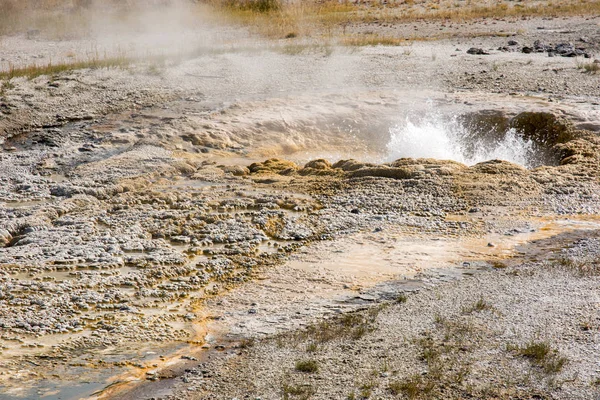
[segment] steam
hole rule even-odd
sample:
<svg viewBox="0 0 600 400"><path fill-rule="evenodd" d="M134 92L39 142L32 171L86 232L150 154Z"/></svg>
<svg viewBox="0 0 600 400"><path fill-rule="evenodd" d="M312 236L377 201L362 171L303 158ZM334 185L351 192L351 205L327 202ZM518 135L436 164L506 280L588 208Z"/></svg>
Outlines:
<svg viewBox="0 0 600 400"><path fill-rule="evenodd" d="M489 135L480 135L470 131L458 121L457 117L447 118L434 115L429 115L417 121L414 117L407 116L405 121L390 128L390 139L387 145L387 157L390 161L405 157L416 158L430 158L452 160L471 165L488 160L497 159L508 161L528 167L533 167L535 160L535 150L533 141L523 139L514 129L510 129L492 140L489 139Z"/></svg>

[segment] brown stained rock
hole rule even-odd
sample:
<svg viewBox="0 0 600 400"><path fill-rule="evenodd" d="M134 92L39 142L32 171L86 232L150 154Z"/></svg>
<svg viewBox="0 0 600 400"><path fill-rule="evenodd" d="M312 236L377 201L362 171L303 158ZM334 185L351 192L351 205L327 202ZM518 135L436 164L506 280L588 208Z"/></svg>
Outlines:
<svg viewBox="0 0 600 400"><path fill-rule="evenodd" d="M324 159L316 159L318 160L313 160L307 163L304 168L310 168L320 170L324 170L331 169L332 166L330 162Z"/></svg>
<svg viewBox="0 0 600 400"><path fill-rule="evenodd" d="M505 175L509 176L520 175L527 175L528 173L527 169L521 166L507 161L499 160L492 160L480 163L479 163L472 167L471 166L471 170L477 173L499 175Z"/></svg>
<svg viewBox="0 0 600 400"><path fill-rule="evenodd" d="M565 119L554 114L546 112L523 112L514 117L510 122L510 127L515 129L523 135L526 139L530 139L536 142L545 144L548 146L566 142L574 138L574 130L572 124Z"/></svg>
<svg viewBox="0 0 600 400"><path fill-rule="evenodd" d="M313 160L307 163L298 173L303 176L343 176L343 171L338 168L333 168L330 162L324 159L316 159L318 160Z"/></svg>
<svg viewBox="0 0 600 400"><path fill-rule="evenodd" d="M250 171L247 167L236 165L226 165L228 166L223 165L218 167L223 170L223 172L230 174L234 176L247 176L250 172Z"/></svg>
<svg viewBox="0 0 600 400"><path fill-rule="evenodd" d="M374 167L377 165L373 164L360 162L356 160L352 159L347 159L349 160L341 160L337 162L332 165L332 168L341 169L346 172L353 171L360 169L364 167Z"/></svg>
<svg viewBox="0 0 600 400"><path fill-rule="evenodd" d="M273 158L265 161L261 163L255 163L251 164L248 168L251 174L265 174L272 173L270 174L290 175L294 173L299 169L298 165L290 161Z"/></svg>
<svg viewBox="0 0 600 400"><path fill-rule="evenodd" d="M348 177L377 177L399 179L412 179L417 178L420 174L417 168L405 167L399 167L397 168L385 166L366 167L348 173Z"/></svg>

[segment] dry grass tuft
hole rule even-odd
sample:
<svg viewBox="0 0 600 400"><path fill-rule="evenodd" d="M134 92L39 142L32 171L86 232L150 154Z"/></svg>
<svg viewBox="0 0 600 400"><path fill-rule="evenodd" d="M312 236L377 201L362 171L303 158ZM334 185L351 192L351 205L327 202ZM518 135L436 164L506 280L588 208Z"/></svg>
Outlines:
<svg viewBox="0 0 600 400"><path fill-rule="evenodd" d="M476 302L468 306L464 307L463 308L462 310L463 314L471 314L475 312L489 311L494 310L494 307L490 304L482 297L480 297Z"/></svg>
<svg viewBox="0 0 600 400"><path fill-rule="evenodd" d="M409 45L413 43L407 39L389 36L371 34L369 35L359 35L350 37L346 37L342 38L341 45L357 47L364 46L375 46L379 45L384 46L396 46Z"/></svg>
<svg viewBox="0 0 600 400"><path fill-rule="evenodd" d="M592 62L578 62L577 67L579 69L581 69L588 73L593 74L600 72L600 62L596 61Z"/></svg>
<svg viewBox="0 0 600 400"><path fill-rule="evenodd" d="M317 361L310 359L312 360L300 360L295 363L295 369L300 372L310 373L314 373L318 372L319 368Z"/></svg>
<svg viewBox="0 0 600 400"><path fill-rule="evenodd" d="M588 277L600 275L600 260L582 260L565 257L556 261L552 266L553 268L561 269L580 277Z"/></svg>
<svg viewBox="0 0 600 400"><path fill-rule="evenodd" d="M301 400L306 400L312 397L316 392L315 388L308 384L299 384L297 385L291 384L287 383L283 383L282 388L283 399L286 400L296 399Z"/></svg>
<svg viewBox="0 0 600 400"><path fill-rule="evenodd" d="M65 62L61 63L33 64L23 67L16 67L9 64L8 70L0 71L0 80L10 80L14 78L23 77L30 79L44 75L53 75L61 73L83 69L99 69L115 67L124 68L131 64L131 60L124 57L113 57L109 58L94 58L89 60L83 61Z"/></svg>
<svg viewBox="0 0 600 400"><path fill-rule="evenodd" d="M551 346L548 342L540 342L532 341L522 346L508 346L508 349L529 360L533 364L541 368L546 374L554 374L559 373L567 362L567 358L559 355L558 351Z"/></svg>
<svg viewBox="0 0 600 400"><path fill-rule="evenodd" d="M315 344L324 343L339 339L348 339L357 340L375 329L375 320L382 307L374 307L366 312L358 312L345 314L340 317L322 321L305 329L297 334L297 340L309 340Z"/></svg>

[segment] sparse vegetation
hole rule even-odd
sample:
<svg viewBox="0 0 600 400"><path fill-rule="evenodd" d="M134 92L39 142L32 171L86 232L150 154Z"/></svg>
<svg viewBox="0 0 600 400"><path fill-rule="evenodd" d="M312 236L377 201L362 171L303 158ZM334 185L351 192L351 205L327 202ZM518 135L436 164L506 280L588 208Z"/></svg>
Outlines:
<svg viewBox="0 0 600 400"><path fill-rule="evenodd" d="M373 391L377 386L376 382L372 379L370 379L365 382L359 385L359 398L364 399L368 399L372 396Z"/></svg>
<svg viewBox="0 0 600 400"><path fill-rule="evenodd" d="M416 374L403 380L393 381L388 385L388 390L394 395L398 395L402 394L410 399L415 399L421 397L426 397L431 394L431 393L435 387L435 383L419 374Z"/></svg>
<svg viewBox="0 0 600 400"><path fill-rule="evenodd" d="M306 350L308 352L314 353L318 351L318 344L313 342L312 342L307 345Z"/></svg>
<svg viewBox="0 0 600 400"><path fill-rule="evenodd" d="M577 68L582 70L587 73L594 74L598 73L600 70L600 62L596 61L590 62L582 62L578 61L577 64Z"/></svg>
<svg viewBox="0 0 600 400"><path fill-rule="evenodd" d="M290 400L294 399L301 400L307 400L313 396L316 392L312 385L306 384L293 384L283 383L282 387L283 399L286 400Z"/></svg>
<svg viewBox="0 0 600 400"><path fill-rule="evenodd" d="M249 11L257 13L269 13L280 10L283 6L279 0L225 0L221 5L221 6L235 10Z"/></svg>
<svg viewBox="0 0 600 400"><path fill-rule="evenodd" d="M480 312L488 310L493 310L494 308L493 306L488 303L481 297L476 301L476 302L469 306L463 307L462 312L465 314L470 314L476 312Z"/></svg>
<svg viewBox="0 0 600 400"><path fill-rule="evenodd" d="M375 46L379 45L386 46L398 46L410 44L410 42L403 38L389 36L377 35L373 34L371 35L360 35L349 37L344 37L341 42L344 46Z"/></svg>
<svg viewBox="0 0 600 400"><path fill-rule="evenodd" d="M298 339L311 340L313 344L323 343L338 339L347 338L358 340L366 334L374 329L374 321L381 310L381 306L375 307L365 312L348 313L336 318L322 321L314 325L309 326L306 330L298 333Z"/></svg>
<svg viewBox="0 0 600 400"><path fill-rule="evenodd" d="M405 303L408 299L407 295L404 293L400 293L396 298L396 302L399 303Z"/></svg>
<svg viewBox="0 0 600 400"><path fill-rule="evenodd" d="M19 77L25 77L29 79L44 75L52 75L75 70L86 69L99 69L115 67L120 68L124 68L130 65L131 60L124 57L113 57L111 58L95 58L84 61L77 61L55 64L51 62L42 65L38 64L34 64L23 67L16 67L10 64L8 69L4 71L0 70L0 79L8 80Z"/></svg>
<svg viewBox="0 0 600 400"><path fill-rule="evenodd" d="M299 36L320 34L326 36L340 35L344 44L349 46L382 45L399 45L405 40L401 37L378 37L370 33L347 37L347 28L350 24L363 23L406 23L423 20L452 21L456 22L484 18L531 17L552 17L600 13L600 4L592 0L566 1L561 2L553 0L541 1L532 6L521 3L495 2L491 3L471 2L458 6L452 1L444 1L433 3L407 1L389 4L384 9L373 2L352 3L347 1L341 2L331 0L300 2L280 2L276 0L208 0L221 16L231 21L250 26L260 33L268 36L283 38L291 31ZM510 35L505 32L500 32L496 35Z"/></svg>
<svg viewBox="0 0 600 400"><path fill-rule="evenodd" d="M238 348L243 349L248 349L254 346L256 342L254 338L247 338L249 339L244 339L239 343Z"/></svg>
<svg viewBox="0 0 600 400"><path fill-rule="evenodd" d="M552 347L548 342L542 341L532 341L522 346L507 346L507 350L515 352L516 354L529 360L533 364L541 368L546 374L555 374L561 371L568 360L559 354L557 350Z"/></svg>
<svg viewBox="0 0 600 400"><path fill-rule="evenodd" d="M581 260L567 257L563 257L556 261L553 265L554 268L562 269L581 277L584 277L600 275L600 260L593 260L595 261L587 260Z"/></svg>
<svg viewBox="0 0 600 400"><path fill-rule="evenodd" d="M301 360L297 361L295 365L295 369L300 372L309 373L314 373L318 372L319 368L317 361L311 359L309 360Z"/></svg>

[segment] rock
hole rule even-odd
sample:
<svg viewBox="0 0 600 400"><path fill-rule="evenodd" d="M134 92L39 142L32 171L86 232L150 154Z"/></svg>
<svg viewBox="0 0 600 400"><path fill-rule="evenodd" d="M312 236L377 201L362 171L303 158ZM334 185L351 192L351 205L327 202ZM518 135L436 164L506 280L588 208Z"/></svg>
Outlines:
<svg viewBox="0 0 600 400"><path fill-rule="evenodd" d="M225 166L219 166L220 170L221 169L226 173L228 173L234 176L247 176L250 172L250 171L247 167L236 165L229 165Z"/></svg>
<svg viewBox="0 0 600 400"><path fill-rule="evenodd" d="M342 169L342 170L347 172L351 171L355 171L367 166L375 166L375 164L364 163L353 159L349 159L347 160L341 160L332 165L332 168L338 169Z"/></svg>
<svg viewBox="0 0 600 400"><path fill-rule="evenodd" d="M274 159L269 159L261 163L255 163L251 164L248 168L251 174L256 174L271 173L283 175L290 175L296 172L300 168L296 164L290 161L273 158Z"/></svg>
<svg viewBox="0 0 600 400"><path fill-rule="evenodd" d="M331 169L332 166L331 166L330 162L324 159L316 159L318 160L313 160L307 163L304 168L310 168L322 170L329 169Z"/></svg>
<svg viewBox="0 0 600 400"><path fill-rule="evenodd" d="M534 42L533 49L535 52L545 52L551 49L551 46L549 46L545 44L538 40L537 40Z"/></svg>
<svg viewBox="0 0 600 400"><path fill-rule="evenodd" d="M473 47L467 50L468 55L469 54L474 55L488 55L490 54L481 48L477 48Z"/></svg>
<svg viewBox="0 0 600 400"><path fill-rule="evenodd" d="M12 241L12 236L8 230L4 229L0 229L0 245L5 246L10 243L11 239Z"/></svg>
<svg viewBox="0 0 600 400"><path fill-rule="evenodd" d="M322 159L316 159L318 160L313 160L307 163L304 168L299 171L299 174L304 176L311 175L316 175L320 176L329 175L340 175L340 171L337 169L333 169L329 161Z"/></svg>
<svg viewBox="0 0 600 400"><path fill-rule="evenodd" d="M508 43L509 46L517 46L519 43L518 42L513 40L509 40Z"/></svg>

